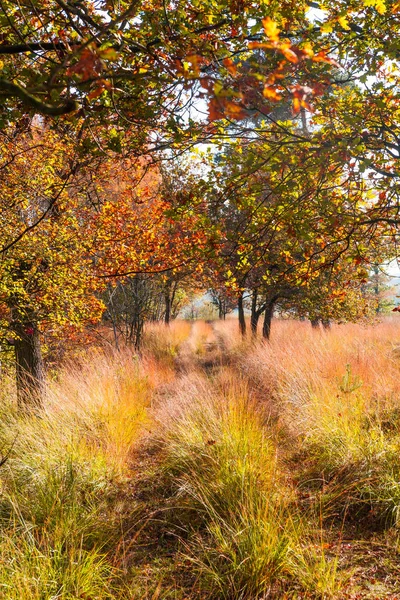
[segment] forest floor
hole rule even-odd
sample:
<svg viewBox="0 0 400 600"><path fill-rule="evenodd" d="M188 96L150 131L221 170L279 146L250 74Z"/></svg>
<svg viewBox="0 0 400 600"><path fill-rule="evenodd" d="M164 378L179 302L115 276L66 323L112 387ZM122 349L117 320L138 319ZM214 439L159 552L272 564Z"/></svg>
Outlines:
<svg viewBox="0 0 400 600"><path fill-rule="evenodd" d="M65 365L49 383L44 409L39 417L19 415L14 408L12 382L4 381L0 425L0 447L8 459L1 468L0 527L0 598L15 600L41 599L190 600L220 599L231 600L331 598L372 600L400 598L400 377L400 323L391 319L373 326L350 325L334 326L331 331L313 331L307 323L275 322L270 344L237 335L236 322L175 322L169 328L157 324L147 329L142 357L97 349L80 361Z"/></svg>

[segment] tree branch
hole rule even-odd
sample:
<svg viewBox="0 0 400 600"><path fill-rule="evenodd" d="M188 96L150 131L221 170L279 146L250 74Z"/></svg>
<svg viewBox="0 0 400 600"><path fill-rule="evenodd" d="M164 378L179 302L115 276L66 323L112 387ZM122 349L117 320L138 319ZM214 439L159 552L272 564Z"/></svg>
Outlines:
<svg viewBox="0 0 400 600"><path fill-rule="evenodd" d="M78 105L76 101L71 99L67 100L64 104L57 106L47 104L31 94L23 87L4 78L0 78L0 95L11 96L18 97L25 103L31 106L43 114L51 116L58 116L70 113L78 110Z"/></svg>

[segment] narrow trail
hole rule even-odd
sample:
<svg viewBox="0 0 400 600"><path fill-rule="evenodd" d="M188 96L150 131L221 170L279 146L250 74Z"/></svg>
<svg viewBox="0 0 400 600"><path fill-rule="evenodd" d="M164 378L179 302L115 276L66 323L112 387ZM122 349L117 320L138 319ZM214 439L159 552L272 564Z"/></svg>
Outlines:
<svg viewBox="0 0 400 600"><path fill-rule="evenodd" d="M206 374L213 374L229 362L225 341L221 333L217 331L213 322L209 322L195 321L191 326L191 331L187 340L181 345L176 362L177 375L190 372L194 370L198 371L202 371Z"/></svg>
<svg viewBox="0 0 400 600"><path fill-rule="evenodd" d="M163 455L157 440L154 436L151 426L149 432L145 434L133 454L131 462L131 477L124 491L129 506L127 523L120 526L127 529L126 542L126 565L133 564L141 575L143 589L148 589L148 598L184 598L189 600L188 591L197 584L181 561L180 553L182 541L181 537L192 517L183 504L177 512L176 507L177 500L175 493L165 481L163 470ZM185 391L192 381L201 378L207 380L211 377L217 376L221 369L230 364L227 349L222 334L216 330L213 323L196 321L191 324L190 335L181 343L174 361L175 376L173 380L161 386L155 392L153 411L156 422L160 421L163 407L174 403L181 393ZM166 595L153 589L153 582L160 579L160 567L164 572L161 578ZM132 511L135 516L134 523L131 520Z"/></svg>

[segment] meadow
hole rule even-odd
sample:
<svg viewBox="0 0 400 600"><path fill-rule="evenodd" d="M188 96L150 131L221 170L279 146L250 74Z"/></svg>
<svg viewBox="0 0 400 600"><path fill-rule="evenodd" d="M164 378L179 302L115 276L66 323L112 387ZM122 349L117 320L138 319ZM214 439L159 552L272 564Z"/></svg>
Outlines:
<svg viewBox="0 0 400 600"><path fill-rule="evenodd" d="M12 378L4 377L1 393L0 448L4 462L0 468L0 598L12 600L168 600L231 600L327 598L340 599L393 599L400 597L400 376L400 321L393 316L375 325L333 325L330 331L312 329L308 322L274 321L271 342L239 337L236 321L174 321L170 326L150 325L145 332L144 347L140 358L128 349L117 352L108 347L93 349L80 361L67 362L49 377L43 411L36 416L17 413Z"/></svg>

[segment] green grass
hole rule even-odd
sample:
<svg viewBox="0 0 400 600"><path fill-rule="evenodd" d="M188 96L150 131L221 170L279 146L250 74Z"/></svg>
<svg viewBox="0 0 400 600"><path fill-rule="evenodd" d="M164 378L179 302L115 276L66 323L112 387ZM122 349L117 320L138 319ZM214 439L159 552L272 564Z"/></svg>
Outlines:
<svg viewBox="0 0 400 600"><path fill-rule="evenodd" d="M319 573L318 581L329 580L322 588L327 598L326 590L340 587L334 563L323 554L305 552L301 534L304 524L296 503L294 490L286 484L278 465L278 455L273 433L249 393L246 383L235 378L210 385L200 379L190 398L182 398L180 409L172 414L163 438L164 468L176 487L176 497L192 509L193 516L185 534L185 553L198 577L199 588L207 598L229 598L251 599L265 597L271 590L281 594L296 580L296 588L310 588L315 577L306 573Z"/></svg>
<svg viewBox="0 0 400 600"><path fill-rule="evenodd" d="M151 385L135 360L125 357L122 365L120 359L106 359L99 356L92 366L66 371L49 390L44 410L40 416L19 416L7 398L3 399L0 429L0 446L10 453L0 471L1 485L0 510L0 597L24 600L32 599L129 598L123 591L118 563L121 543L121 518L136 518L134 501L128 506L121 489L130 470L129 463L134 449L148 420L146 412L152 393ZM125 514L121 515L121 505L124 501Z"/></svg>
<svg viewBox="0 0 400 600"><path fill-rule="evenodd" d="M21 521L13 527L3 530L0 546L0 597L12 600L41 600L45 598L54 598L66 600L81 598L97 598L102 599L111 598L112 583L116 575L106 556L96 549L86 550L79 544L79 539L55 539L51 534L50 539L39 529Z"/></svg>

